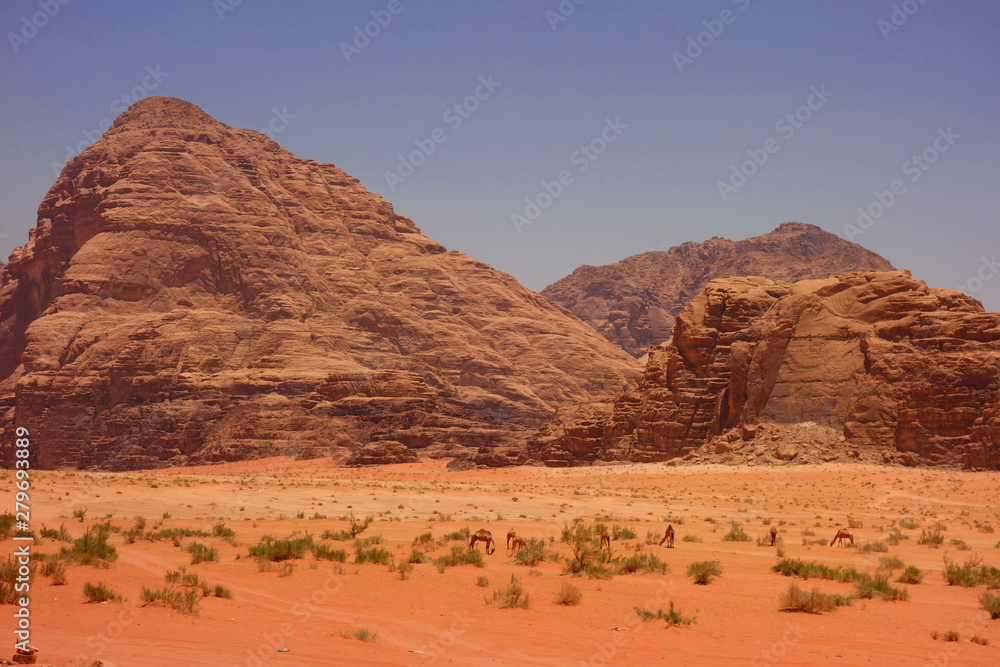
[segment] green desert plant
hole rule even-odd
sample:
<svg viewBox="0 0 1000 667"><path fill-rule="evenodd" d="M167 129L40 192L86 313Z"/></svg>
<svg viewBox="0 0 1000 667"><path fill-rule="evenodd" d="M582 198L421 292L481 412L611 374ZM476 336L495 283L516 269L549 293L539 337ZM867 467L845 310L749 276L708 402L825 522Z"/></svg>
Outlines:
<svg viewBox="0 0 1000 667"><path fill-rule="evenodd" d="M556 603L559 604L569 606L574 606L580 604L582 597L580 589L568 582L563 582L563 583L556 598Z"/></svg>
<svg viewBox="0 0 1000 667"><path fill-rule="evenodd" d="M749 542L753 541L753 538L745 532L736 520L731 520L731 527L729 532L721 538L723 542Z"/></svg>
<svg viewBox="0 0 1000 667"><path fill-rule="evenodd" d="M782 596L779 610L791 612L818 613L835 610L838 606L850 605L850 598L846 596L821 593L817 588L807 593L801 590L793 580Z"/></svg>
<svg viewBox="0 0 1000 667"><path fill-rule="evenodd" d="M720 562L718 561L703 561L691 563L688 568L687 574L694 577L694 584L705 585L710 583L714 576L720 576L722 572Z"/></svg>
<svg viewBox="0 0 1000 667"><path fill-rule="evenodd" d="M123 598L102 582L95 585L88 582L83 585L83 594L88 603L98 603L107 601L120 602Z"/></svg>
<svg viewBox="0 0 1000 667"><path fill-rule="evenodd" d="M487 599L487 604L497 603L500 608L513 608L530 609L530 597L524 590L523 586L520 581L516 576L512 575L510 581L505 587L499 588L493 593L492 599Z"/></svg>

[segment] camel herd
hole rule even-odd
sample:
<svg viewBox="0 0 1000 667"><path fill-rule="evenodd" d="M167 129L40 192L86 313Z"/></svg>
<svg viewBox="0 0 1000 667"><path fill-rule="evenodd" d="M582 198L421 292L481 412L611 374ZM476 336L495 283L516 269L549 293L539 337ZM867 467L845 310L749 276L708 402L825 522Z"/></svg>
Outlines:
<svg viewBox="0 0 1000 667"><path fill-rule="evenodd" d="M486 552L488 556L495 552L495 541L491 532L485 529L480 529L471 535L470 548L474 548L477 542L484 542L486 546ZM515 530L509 530L506 536L507 554L512 555L527 547L525 539L517 536ZM848 540L851 546L855 544L853 535L847 528L840 528L830 543L830 547L836 543L842 547L844 540ZM674 548L675 531L669 523L663 537L658 544L667 548ZM607 548L610 554L611 548L611 537L605 529L599 535L602 549ZM776 546L778 531L773 525L769 530L770 540L770 546Z"/></svg>

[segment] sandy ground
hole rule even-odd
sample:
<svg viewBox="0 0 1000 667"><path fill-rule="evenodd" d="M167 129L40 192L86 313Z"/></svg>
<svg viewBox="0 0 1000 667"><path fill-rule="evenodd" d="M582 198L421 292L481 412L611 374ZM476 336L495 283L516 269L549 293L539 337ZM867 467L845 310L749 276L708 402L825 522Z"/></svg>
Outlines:
<svg viewBox="0 0 1000 667"><path fill-rule="evenodd" d="M190 554L168 540L127 543L120 532L110 537L120 556L111 569L72 565L62 586L39 574L32 587L32 643L39 648L39 663L86 666L98 658L120 667L178 665L780 665L1000 664L1000 621L991 621L977 600L984 589L948 586L941 576L944 556L962 562L972 555L1000 567L1000 474L835 465L770 468L706 466L683 468L637 464L568 469L522 468L449 472L440 461L357 470L332 468L328 460L296 462L281 458L219 466L128 473L32 472L32 529L65 527L74 538L105 518L127 530L139 515L159 527L211 530L221 517L236 533L231 543L217 537L183 539L217 547L220 561L190 565ZM859 600L826 614L779 612L780 598L792 580L770 571L779 550L751 542L723 542L733 519L754 539L777 526L784 556L874 572L882 556L896 557L927 572L921 584L895 584L909 592L909 601ZM577 518L631 528L637 537L612 542L614 556L651 552L670 566L670 574L629 574L601 580L562 574L563 562L544 562L533 568L516 564L502 544L509 529L527 538L556 538L546 549L567 557L571 550L558 540L563 526ZM342 531L350 514L376 516L361 538L379 535L398 564L408 559L417 536L430 531L435 539L463 528L491 530L501 544L482 569L467 564L440 571L433 563L417 564L404 581L393 566L354 563L353 542L319 538L324 531ZM261 569L247 549L267 534L281 539L297 532L349 553L346 564L299 558L289 576ZM231 590L233 599L203 598L197 616L139 602L141 589L165 587L164 574L181 566ZM894 522L906 519L905 538L882 554L827 546L850 515L858 543L885 541ZM530 609L504 609L485 601L514 575L530 596ZM661 620L641 621L633 608L668 609L671 602L695 623L669 627ZM723 573L708 585L696 585L686 571L690 562L718 560ZM81 588L102 581L124 597L124 602L86 603ZM922 530L941 521L946 527L941 548L916 544ZM555 603L558 591L566 581L580 589L583 601L573 607ZM648 532L661 537L669 520L677 531L675 549L645 543ZM853 584L810 579L801 588L848 594ZM0 634L12 651L13 606L0 607ZM68 543L39 538L35 552L56 553ZM13 475L3 470L3 478L13 507ZM450 552L446 545L424 550L431 559ZM358 629L376 633L374 642L355 638ZM957 643L942 639L949 630L959 634ZM13 540L3 542L4 556L14 551Z"/></svg>

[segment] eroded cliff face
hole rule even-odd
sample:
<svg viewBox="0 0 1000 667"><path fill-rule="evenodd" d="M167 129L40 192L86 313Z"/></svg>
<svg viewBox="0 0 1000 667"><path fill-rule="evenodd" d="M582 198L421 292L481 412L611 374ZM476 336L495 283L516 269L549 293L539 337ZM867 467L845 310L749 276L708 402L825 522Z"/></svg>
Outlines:
<svg viewBox="0 0 1000 667"><path fill-rule="evenodd" d="M890 263L880 256L813 225L787 221L768 234L737 241L715 238L700 243L688 242L665 251L655 251L633 256L611 265L579 267L570 275L545 288L541 293L563 306L602 333L606 338L637 358L644 357L649 346L670 342L676 317L711 279L750 275L791 282L806 279L816 279L862 270L892 270Z"/></svg>
<svg viewBox="0 0 1000 667"><path fill-rule="evenodd" d="M42 466L96 466L117 469L287 454L348 456L371 442L362 462L382 451L404 459L398 445L437 454L486 448L503 452L545 421L559 405L620 393L642 371L638 364L591 329L502 272L435 243L385 201L336 166L297 158L258 132L231 129L183 100L153 96L136 103L93 145L69 163L40 206L37 226L0 272L0 404L5 423L30 427Z"/></svg>
<svg viewBox="0 0 1000 667"><path fill-rule="evenodd" d="M984 313L980 302L953 290L931 289L904 271L852 273L838 277L788 283L753 277L712 280L678 318L671 343L652 347L639 390L623 394L614 402L561 409L530 441L524 457L556 466L598 460L660 461L721 456L727 461L792 461L803 448L812 452L811 460L846 458L913 464L940 464L995 468L1000 466L1000 313ZM780 427L794 424L813 426L809 442L787 442L805 431ZM758 431L770 434L765 447L743 445L758 438Z"/></svg>

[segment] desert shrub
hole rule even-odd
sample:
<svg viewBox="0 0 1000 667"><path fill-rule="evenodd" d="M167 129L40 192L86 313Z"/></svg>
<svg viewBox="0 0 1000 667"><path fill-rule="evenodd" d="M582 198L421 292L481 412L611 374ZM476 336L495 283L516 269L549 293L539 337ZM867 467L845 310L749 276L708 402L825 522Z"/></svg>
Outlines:
<svg viewBox="0 0 1000 667"><path fill-rule="evenodd" d="M66 572L66 563L58 558L53 558L42 561L41 570L41 575L51 577L53 586L66 585L67 581Z"/></svg>
<svg viewBox="0 0 1000 667"><path fill-rule="evenodd" d="M909 539L909 536L902 533L899 529L894 527L890 531L884 541L889 545L894 546L899 544L899 542L905 539Z"/></svg>
<svg viewBox="0 0 1000 667"><path fill-rule="evenodd" d="M850 597L832 594L823 594L817 588L807 593L798 588L795 582L792 582L782 596L779 610L791 612L820 613L834 610L839 606L850 605Z"/></svg>
<svg viewBox="0 0 1000 667"><path fill-rule="evenodd" d="M977 635L973 635L969 641L983 646L989 646L989 641L985 638Z"/></svg>
<svg viewBox="0 0 1000 667"><path fill-rule="evenodd" d="M855 597L862 599L870 599L874 597L892 601L903 601L908 600L908 591L904 589L899 589L889 585L890 572L881 571L871 575L862 572L854 581L855 587Z"/></svg>
<svg viewBox="0 0 1000 667"><path fill-rule="evenodd" d="M615 572L604 563L600 562L589 562L584 568L582 573L591 579L611 579Z"/></svg>
<svg viewBox="0 0 1000 667"><path fill-rule="evenodd" d="M342 636L349 638L353 638L363 642L377 642L377 631L370 630L366 628L353 628L348 630L343 631Z"/></svg>
<svg viewBox="0 0 1000 667"><path fill-rule="evenodd" d="M939 548L945 539L938 529L935 528L929 532L927 529L922 529L920 538L917 540L917 544L926 545L932 548Z"/></svg>
<svg viewBox="0 0 1000 667"><path fill-rule="evenodd" d="M685 535L681 538L683 542L693 542L702 543L703 539L697 536L693 535Z"/></svg>
<svg viewBox="0 0 1000 667"><path fill-rule="evenodd" d="M950 561L946 555L944 561L944 576L949 585L960 585L964 587L983 585L991 589L1000 588L1000 569L989 565L982 565L980 559L973 557L969 557L966 562L960 565Z"/></svg>
<svg viewBox="0 0 1000 667"><path fill-rule="evenodd" d="M500 608L515 608L530 609L530 598L529 594L525 592L520 580L512 574L510 582L505 587L499 588L494 592L492 598L487 600L487 604L492 604L497 603Z"/></svg>
<svg viewBox="0 0 1000 667"><path fill-rule="evenodd" d="M669 573L669 568L668 564L662 561L656 556L650 553L638 553L627 557L614 559L611 563L614 573L619 574L632 574L642 572L656 573L663 574Z"/></svg>
<svg viewBox="0 0 1000 667"><path fill-rule="evenodd" d="M407 561L409 563L417 563L417 564L425 562L428 560L424 554L420 551L416 549L412 549L409 557Z"/></svg>
<svg viewBox="0 0 1000 667"><path fill-rule="evenodd" d="M612 528L611 537L613 540L634 539L637 537L636 532L628 526L621 526L615 523Z"/></svg>
<svg viewBox="0 0 1000 667"><path fill-rule="evenodd" d="M61 525L59 529L48 528L43 525L40 530L40 534L42 538L52 539L70 543L74 540L64 525Z"/></svg>
<svg viewBox="0 0 1000 667"><path fill-rule="evenodd" d="M294 559L301 559L314 545L312 538L308 536L297 538L290 538L277 540L270 536L264 536L259 543L248 548L249 555L265 562L279 562Z"/></svg>
<svg viewBox="0 0 1000 667"><path fill-rule="evenodd" d="M515 563L533 567L545 560L544 540L532 538L527 542L525 547L517 551L515 555Z"/></svg>
<svg viewBox="0 0 1000 667"><path fill-rule="evenodd" d="M367 549L358 547L355 551L355 564L371 563L384 565L389 563L392 554L386 549L381 547L372 547Z"/></svg>
<svg viewBox="0 0 1000 667"><path fill-rule="evenodd" d="M480 587L487 587L489 584L489 579L485 576L478 576L477 579L476 585Z"/></svg>
<svg viewBox="0 0 1000 667"><path fill-rule="evenodd" d="M95 585L88 582L83 585L83 596L87 599L87 603L98 603L107 601L118 602L122 601L122 597L102 582Z"/></svg>
<svg viewBox="0 0 1000 667"><path fill-rule="evenodd" d="M346 550L340 549L333 549L327 545L321 543L312 545L311 551L315 560L325 560L334 561L342 563L346 563L347 554Z"/></svg>
<svg viewBox="0 0 1000 667"><path fill-rule="evenodd" d="M155 590L143 586L140 597L143 603L167 607L185 614L198 614L199 590L189 589L182 592L169 587Z"/></svg>
<svg viewBox="0 0 1000 667"><path fill-rule="evenodd" d="M178 570L168 570L165 574L165 582L171 584L177 584L185 588L195 587L201 584L200 576L196 573L188 572L185 567L181 566Z"/></svg>
<svg viewBox="0 0 1000 667"><path fill-rule="evenodd" d="M434 540L433 536L431 532L426 532L415 538L410 546L421 546L425 548L431 548L434 544ZM471 540L471 534L470 537Z"/></svg>
<svg viewBox="0 0 1000 667"><path fill-rule="evenodd" d="M235 535L235 531L225 525L224 521L219 521L212 528L212 537L229 538L233 538Z"/></svg>
<svg viewBox="0 0 1000 667"><path fill-rule="evenodd" d="M230 589L221 584L217 584L213 586L209 586L208 584L202 584L202 593L204 597L212 596L225 599L233 599L233 594Z"/></svg>
<svg viewBox="0 0 1000 667"><path fill-rule="evenodd" d="M703 561L691 563L688 568L687 574L694 577L694 584L705 585L711 582L714 576L720 576L722 572L720 562L718 561Z"/></svg>
<svg viewBox="0 0 1000 667"><path fill-rule="evenodd" d="M85 518L87 512L87 508L79 508L74 510L72 514L73 518L77 518L81 522L83 522Z"/></svg>
<svg viewBox="0 0 1000 667"><path fill-rule="evenodd" d="M580 589L568 582L563 582L563 583L556 598L556 603L559 604L569 606L574 606L580 604L582 597L582 593Z"/></svg>
<svg viewBox="0 0 1000 667"><path fill-rule="evenodd" d="M84 535L73 542L72 548L63 547L60 551L60 557L73 561L78 564L100 567L109 567L118 557L117 551L114 546L108 544L109 528L105 525L99 524L88 528Z"/></svg>
<svg viewBox="0 0 1000 667"><path fill-rule="evenodd" d="M204 562L218 562L219 558L217 549L214 547L210 547L198 542L191 542L183 549L191 554L191 564L196 564Z"/></svg>
<svg viewBox="0 0 1000 667"><path fill-rule="evenodd" d="M579 574L585 571L589 565L602 562L603 556L600 550L599 533L593 526L589 526L581 522L577 522L572 526L565 525L562 530L561 542L568 544L573 556L565 558L565 573Z"/></svg>
<svg viewBox="0 0 1000 667"><path fill-rule="evenodd" d="M679 610L674 607L673 601L669 601L669 611L665 612L660 608L655 612L651 612L635 605L634 609L642 621L647 621L661 619L666 622L667 627L678 625L690 625L695 622L696 618L684 616Z"/></svg>
<svg viewBox="0 0 1000 667"><path fill-rule="evenodd" d="M754 540L741 528L739 523L735 520L731 520L731 527L729 532L721 538L723 542L749 542Z"/></svg>
<svg viewBox="0 0 1000 667"><path fill-rule="evenodd" d="M485 568L485 562L481 552L472 547L452 546L450 554L436 558L433 562L442 572L444 568L464 565L473 565L481 568Z"/></svg>
<svg viewBox="0 0 1000 667"><path fill-rule="evenodd" d="M444 535L438 542L443 545L450 541L462 541L468 544L471 540L471 531L466 527L460 530Z"/></svg>
<svg viewBox="0 0 1000 667"><path fill-rule="evenodd" d="M18 583L19 571L20 565L14 557L12 555L5 561L0 562L0 603L5 604L14 604L18 598L23 596L23 592L16 591L16 587ZM28 566L29 570L28 581L29 585L33 582L37 567L35 561L31 561Z"/></svg>
<svg viewBox="0 0 1000 667"><path fill-rule="evenodd" d="M960 638L959 634L955 631L946 631L942 636L945 641L950 642L958 642Z"/></svg>
<svg viewBox="0 0 1000 667"><path fill-rule="evenodd" d="M780 573L785 576L796 576L804 579L813 578L818 578L845 582L855 580L860 574L852 568L846 568L839 567L833 568L817 562L805 562L799 559L789 559L785 558L780 560L772 567L772 571Z"/></svg>
<svg viewBox="0 0 1000 667"><path fill-rule="evenodd" d="M886 543L882 541L878 541L874 542L866 542L863 544L857 546L857 552L863 554L880 553L884 553L888 552L888 547Z"/></svg>
<svg viewBox="0 0 1000 667"><path fill-rule="evenodd" d="M919 527L919 523L916 519L908 518L904 518L899 521L898 524L900 528L911 530L915 529Z"/></svg>
<svg viewBox="0 0 1000 667"><path fill-rule="evenodd" d="M409 572L411 572L414 568L413 564L408 562L402 562L398 567L400 579L405 581Z"/></svg>
<svg viewBox="0 0 1000 667"><path fill-rule="evenodd" d="M991 619L995 620L1000 618L1000 595L999 595L984 591L979 597L979 601L983 609L989 613Z"/></svg>
<svg viewBox="0 0 1000 667"><path fill-rule="evenodd" d="M902 583L917 584L921 583L924 575L918 567L912 565L908 565L899 576L896 581Z"/></svg>
<svg viewBox="0 0 1000 667"><path fill-rule="evenodd" d="M900 558L892 556L882 556L879 561L878 569L885 569L889 570L896 569L900 569L904 567L904 563Z"/></svg>
<svg viewBox="0 0 1000 667"><path fill-rule="evenodd" d="M850 529L858 529L863 528L863 523L862 521L851 516L848 516L848 525Z"/></svg>

